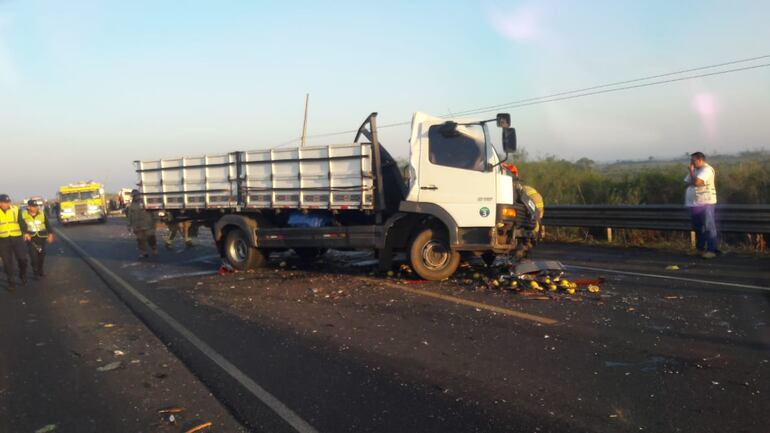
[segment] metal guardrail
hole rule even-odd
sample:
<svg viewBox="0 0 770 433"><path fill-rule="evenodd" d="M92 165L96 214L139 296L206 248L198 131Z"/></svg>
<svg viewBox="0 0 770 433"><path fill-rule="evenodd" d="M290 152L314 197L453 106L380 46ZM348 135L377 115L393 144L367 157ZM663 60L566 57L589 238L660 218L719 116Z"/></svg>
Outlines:
<svg viewBox="0 0 770 433"><path fill-rule="evenodd" d="M684 231L692 231L688 207L676 205L553 205L545 207L543 226L599 228L615 228ZM770 205L717 205L715 214L719 231L738 233L770 233Z"/></svg>

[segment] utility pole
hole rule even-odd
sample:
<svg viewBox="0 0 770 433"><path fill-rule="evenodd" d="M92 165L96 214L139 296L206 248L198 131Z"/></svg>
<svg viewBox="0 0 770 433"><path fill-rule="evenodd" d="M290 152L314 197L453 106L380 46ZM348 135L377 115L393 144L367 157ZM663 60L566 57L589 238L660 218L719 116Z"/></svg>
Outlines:
<svg viewBox="0 0 770 433"><path fill-rule="evenodd" d="M307 123L308 113L309 97L309 93L306 94L305 106L304 117L302 134L301 141L301 147L305 147L306 141Z"/></svg>

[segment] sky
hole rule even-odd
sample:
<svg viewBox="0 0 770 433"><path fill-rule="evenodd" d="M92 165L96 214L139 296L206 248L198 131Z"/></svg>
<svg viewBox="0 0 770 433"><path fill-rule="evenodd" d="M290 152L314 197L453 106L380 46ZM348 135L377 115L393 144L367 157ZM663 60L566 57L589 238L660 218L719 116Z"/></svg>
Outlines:
<svg viewBox="0 0 770 433"><path fill-rule="evenodd" d="M52 197L59 185L84 180L104 181L110 191L136 184L132 161L268 148L301 135L305 93L310 93L309 135L355 129L371 111L379 112L380 124L408 121L415 110L444 115L470 109L699 66L770 54L770 1L565 1L399 1L377 2L260 1L56 0L0 0L0 139L3 179L0 189L17 200L30 195ZM510 109L520 146L532 157L589 158L599 161L674 157L697 150L726 153L769 148L770 138L770 67L669 84ZM382 129L382 141L395 157L408 155L409 126ZM310 145L352 141L351 135L309 139Z"/></svg>

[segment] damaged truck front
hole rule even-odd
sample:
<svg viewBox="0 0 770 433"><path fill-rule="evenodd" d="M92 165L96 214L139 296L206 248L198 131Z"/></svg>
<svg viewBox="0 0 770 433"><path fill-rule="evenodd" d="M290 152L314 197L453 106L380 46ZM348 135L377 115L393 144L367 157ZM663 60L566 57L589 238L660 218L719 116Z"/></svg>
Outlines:
<svg viewBox="0 0 770 433"><path fill-rule="evenodd" d="M328 249L375 249L381 269L390 269L394 253L404 252L416 273L426 280L441 280L453 274L459 265L462 253L479 255L489 261L497 254L515 254L520 257L533 245L534 208L528 207L526 197L519 197L515 183L492 144L490 123L502 129L502 146L506 155L516 150L516 136L507 113L490 120L447 120L416 112L412 119L407 182L395 161L378 140L377 113L372 113L360 126L352 143L335 145L253 151L239 151L222 154L136 162L140 190L145 208L165 212L178 221L189 220L210 227L221 255L236 269L243 270L262 266L270 252L291 249L304 258L313 258Z"/></svg>

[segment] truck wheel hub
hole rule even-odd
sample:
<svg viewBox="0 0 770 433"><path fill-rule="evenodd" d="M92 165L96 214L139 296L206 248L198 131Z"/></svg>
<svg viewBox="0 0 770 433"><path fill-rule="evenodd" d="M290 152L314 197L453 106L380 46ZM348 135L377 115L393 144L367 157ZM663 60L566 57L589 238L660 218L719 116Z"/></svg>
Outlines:
<svg viewBox="0 0 770 433"><path fill-rule="evenodd" d="M441 242L435 240L431 240L425 244L422 250L423 263L429 268L435 270L444 268L448 262L450 256L448 248Z"/></svg>
<svg viewBox="0 0 770 433"><path fill-rule="evenodd" d="M230 247L230 256L239 262L247 260L248 254L248 246L243 239L239 239L232 243Z"/></svg>

